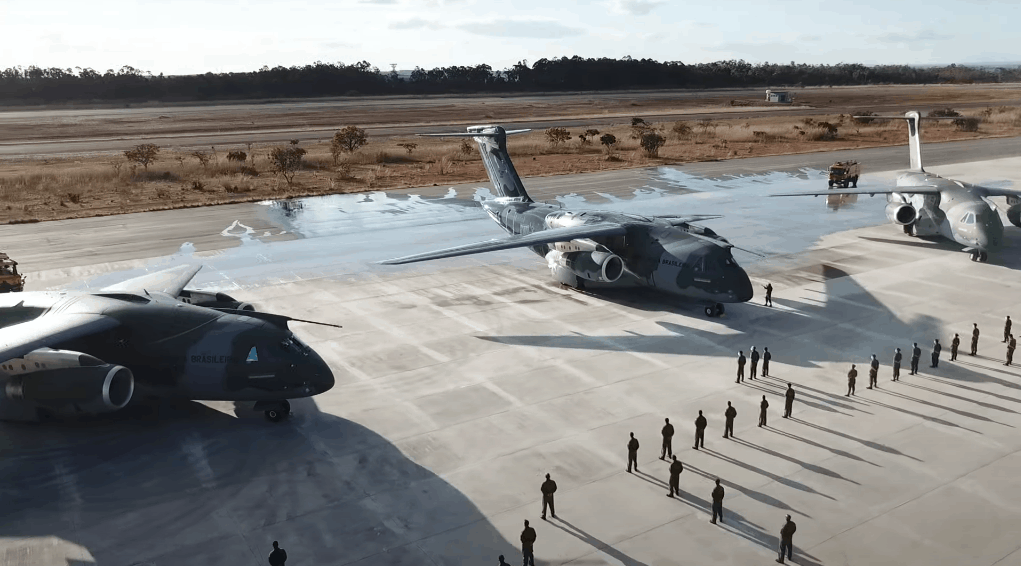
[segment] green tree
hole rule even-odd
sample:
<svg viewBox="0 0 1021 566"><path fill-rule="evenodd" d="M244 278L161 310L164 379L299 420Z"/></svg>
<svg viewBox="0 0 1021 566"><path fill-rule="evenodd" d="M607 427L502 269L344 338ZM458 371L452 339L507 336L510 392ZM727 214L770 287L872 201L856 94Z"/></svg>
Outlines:
<svg viewBox="0 0 1021 566"><path fill-rule="evenodd" d="M558 127L545 129L545 132L549 145L555 148L557 147L571 138L570 132L566 128Z"/></svg>
<svg viewBox="0 0 1021 566"><path fill-rule="evenodd" d="M649 131L642 135L640 142L640 144L648 157L658 157L659 149L666 143L666 138L654 131Z"/></svg>
<svg viewBox="0 0 1021 566"><path fill-rule="evenodd" d="M331 152L335 166L339 158L341 153L346 152L350 154L368 143L367 135L365 130L352 125L349 125L334 134L331 144Z"/></svg>
<svg viewBox="0 0 1021 566"><path fill-rule="evenodd" d="M612 150L616 147L617 141L616 137L613 134L607 133L600 136L600 143L605 146L608 155L612 155Z"/></svg>
<svg viewBox="0 0 1021 566"><path fill-rule="evenodd" d="M161 149L156 145L150 143L137 145L133 149L124 151L124 155L129 161L141 164L147 171L148 164L154 162Z"/></svg>
<svg viewBox="0 0 1021 566"><path fill-rule="evenodd" d="M303 158L306 153L306 150L295 145L285 147L277 147L272 150L269 157L271 166L275 172L283 175L289 187L292 186L293 180L296 173L303 166Z"/></svg>

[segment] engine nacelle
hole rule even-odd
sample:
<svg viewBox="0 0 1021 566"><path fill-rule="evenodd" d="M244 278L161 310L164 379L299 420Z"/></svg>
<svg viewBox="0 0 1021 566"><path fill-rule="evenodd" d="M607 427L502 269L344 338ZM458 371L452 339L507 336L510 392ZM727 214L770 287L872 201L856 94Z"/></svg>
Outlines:
<svg viewBox="0 0 1021 566"><path fill-rule="evenodd" d="M1011 224L1017 227L1021 227L1021 204L1012 204L1006 211L1006 215Z"/></svg>
<svg viewBox="0 0 1021 566"><path fill-rule="evenodd" d="M134 390L133 373L126 367L110 364L86 367L70 367L37 371L12 376L5 384L4 393L7 398L14 400L22 400L53 408L61 413L73 408L73 413L96 414L110 412L123 408L131 400Z"/></svg>
<svg viewBox="0 0 1021 566"><path fill-rule="evenodd" d="M177 298L181 301L190 304L198 306L216 309L225 309L255 311L254 306L249 303L239 301L224 293L215 293L202 291L186 290L181 291Z"/></svg>
<svg viewBox="0 0 1021 566"><path fill-rule="evenodd" d="M885 211L886 215L891 222L903 226L913 224L918 218L917 210L912 205L905 203L895 203L887 204Z"/></svg>
<svg viewBox="0 0 1021 566"><path fill-rule="evenodd" d="M590 281L611 283L616 281L623 275L624 265L622 258L611 252L598 251L590 252L562 252L552 249L546 257L551 269L557 267L564 268L579 277Z"/></svg>

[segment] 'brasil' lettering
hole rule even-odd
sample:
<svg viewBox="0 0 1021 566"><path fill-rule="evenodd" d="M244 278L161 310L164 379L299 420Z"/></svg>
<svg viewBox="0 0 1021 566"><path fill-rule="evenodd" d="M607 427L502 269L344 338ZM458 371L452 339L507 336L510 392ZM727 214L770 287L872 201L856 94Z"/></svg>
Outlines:
<svg viewBox="0 0 1021 566"><path fill-rule="evenodd" d="M229 355L192 355L190 358L192 363L224 364L229 363L237 363L237 358Z"/></svg>

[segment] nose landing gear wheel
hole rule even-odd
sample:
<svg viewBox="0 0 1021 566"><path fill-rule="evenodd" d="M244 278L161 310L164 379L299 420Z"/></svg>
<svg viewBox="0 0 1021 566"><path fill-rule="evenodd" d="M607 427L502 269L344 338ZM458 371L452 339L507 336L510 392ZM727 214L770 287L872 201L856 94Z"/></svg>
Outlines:
<svg viewBox="0 0 1021 566"><path fill-rule="evenodd" d="M988 257L988 253L984 251L978 253L978 262L984 263L987 261Z"/></svg>
<svg viewBox="0 0 1021 566"><path fill-rule="evenodd" d="M723 303L719 303L715 305L716 316L721 316L725 313L725 309Z"/></svg>
<svg viewBox="0 0 1021 566"><path fill-rule="evenodd" d="M264 412L265 418L271 422L280 422L286 418L290 413L290 405L287 400L283 400L276 406L268 409Z"/></svg>
<svg viewBox="0 0 1021 566"><path fill-rule="evenodd" d="M714 306L709 305L705 307L704 311L705 311L706 316L711 317L715 317L716 315L716 310Z"/></svg>

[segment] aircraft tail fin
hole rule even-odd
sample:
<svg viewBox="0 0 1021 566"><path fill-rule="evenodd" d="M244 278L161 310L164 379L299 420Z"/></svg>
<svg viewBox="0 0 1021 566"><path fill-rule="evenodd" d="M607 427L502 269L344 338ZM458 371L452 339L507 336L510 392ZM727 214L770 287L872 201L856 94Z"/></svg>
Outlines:
<svg viewBox="0 0 1021 566"><path fill-rule="evenodd" d="M502 197L507 197L520 199L525 202L533 202L527 193L511 160L507 149L506 136L531 131L527 129L509 131L500 126L482 125L484 126L470 126L467 133L441 134L422 134L423 136L446 137L471 137L476 141L484 166L497 194Z"/></svg>
<svg viewBox="0 0 1021 566"><path fill-rule="evenodd" d="M902 119L906 121L908 126L909 148L909 156L910 170L915 171L924 172L921 155L920 120L959 120L959 117L922 117L918 111L910 111L901 116L853 116L853 118L862 119L870 119L889 120Z"/></svg>

